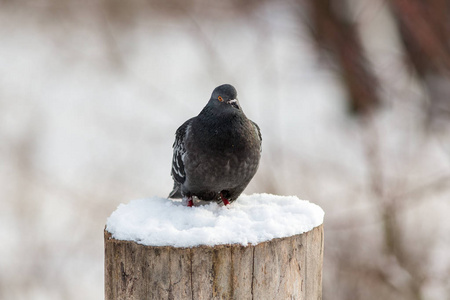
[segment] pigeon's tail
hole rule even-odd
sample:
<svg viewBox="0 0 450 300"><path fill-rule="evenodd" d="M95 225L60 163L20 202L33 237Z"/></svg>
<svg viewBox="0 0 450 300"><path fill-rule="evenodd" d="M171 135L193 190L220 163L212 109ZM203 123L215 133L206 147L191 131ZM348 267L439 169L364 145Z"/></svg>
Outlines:
<svg viewBox="0 0 450 300"><path fill-rule="evenodd" d="M169 198L182 198L181 189L181 185L179 183L175 182L174 183L173 189L170 193L168 197Z"/></svg>

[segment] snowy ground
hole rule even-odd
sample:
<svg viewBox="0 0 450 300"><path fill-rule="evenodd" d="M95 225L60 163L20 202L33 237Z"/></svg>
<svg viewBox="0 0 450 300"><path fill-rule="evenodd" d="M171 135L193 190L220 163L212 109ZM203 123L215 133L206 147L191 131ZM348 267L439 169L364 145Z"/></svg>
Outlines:
<svg viewBox="0 0 450 300"><path fill-rule="evenodd" d="M372 193L373 163L379 166L384 193L403 199L404 240L412 245L427 245L426 255L417 250L418 258L427 262L427 272L433 275L424 294L430 299L441 299L449 288L443 280L450 272L450 211L448 181L428 189L436 180L450 175L449 135L444 131L438 135L429 135L422 131L421 91L399 69L394 79L391 70L379 70L392 85L385 90L390 101L367 127L360 126L346 114L344 96L338 81L319 61L306 32L299 26L295 11L288 5L268 4L244 18L192 18L139 17L133 26L124 29L104 20L99 22L88 10L75 7L72 18L48 16L46 7L27 5L0 10L0 134L0 188L2 208L0 212L0 299L79 299L81 290L85 299L103 299L103 230L107 218L118 205L139 198L167 196L173 184L170 177L171 149L176 128L188 118L196 115L206 103L213 88L223 83L231 83L237 88L240 102L246 115L259 124L263 135L263 153L260 169L245 193L259 192L292 195L318 203L326 212L325 226L327 251L335 259L340 252L336 245L356 237L368 237L362 243L368 252L380 242L378 223L380 203L375 201ZM397 51L384 43L373 57L382 61L382 66L394 69ZM323 284L331 286L338 271L330 259ZM366 145L372 143L378 148L374 160Z"/></svg>

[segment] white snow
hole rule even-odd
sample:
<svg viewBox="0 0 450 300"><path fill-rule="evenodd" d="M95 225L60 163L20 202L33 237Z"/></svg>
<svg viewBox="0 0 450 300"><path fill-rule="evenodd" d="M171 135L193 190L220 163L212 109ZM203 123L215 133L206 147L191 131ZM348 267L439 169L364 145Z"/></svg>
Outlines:
<svg viewBox="0 0 450 300"><path fill-rule="evenodd" d="M255 194L251 195L242 195L234 202L226 207L213 203L192 207L183 206L180 201L156 197L138 200L134 200L127 204L120 204L108 219L106 229L115 239L133 241L143 245L162 246L189 247L204 245L212 246L222 244L256 244L276 238L286 237L307 232L323 223L324 212L318 205L299 199L295 196L282 196L267 194Z"/></svg>

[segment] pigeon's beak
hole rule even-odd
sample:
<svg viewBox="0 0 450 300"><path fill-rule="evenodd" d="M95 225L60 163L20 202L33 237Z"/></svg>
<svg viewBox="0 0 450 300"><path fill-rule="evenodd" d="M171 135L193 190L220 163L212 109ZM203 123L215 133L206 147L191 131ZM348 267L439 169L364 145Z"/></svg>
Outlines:
<svg viewBox="0 0 450 300"><path fill-rule="evenodd" d="M239 104L237 100L238 99L235 99L227 101L227 104L229 104L233 107L237 109L240 109Z"/></svg>

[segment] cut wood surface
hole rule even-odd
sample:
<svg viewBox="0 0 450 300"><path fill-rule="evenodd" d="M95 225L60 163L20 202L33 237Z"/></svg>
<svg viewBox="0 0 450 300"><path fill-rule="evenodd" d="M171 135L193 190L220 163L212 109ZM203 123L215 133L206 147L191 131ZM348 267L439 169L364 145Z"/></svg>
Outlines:
<svg viewBox="0 0 450 300"><path fill-rule="evenodd" d="M200 246L189 248L179 248L167 246L144 246L132 241L115 240L105 229L105 300L128 299L240 299L298 299L313 300L322 298L323 230L323 224L305 233L284 238L275 239L255 245L244 246L239 244L210 246Z"/></svg>

